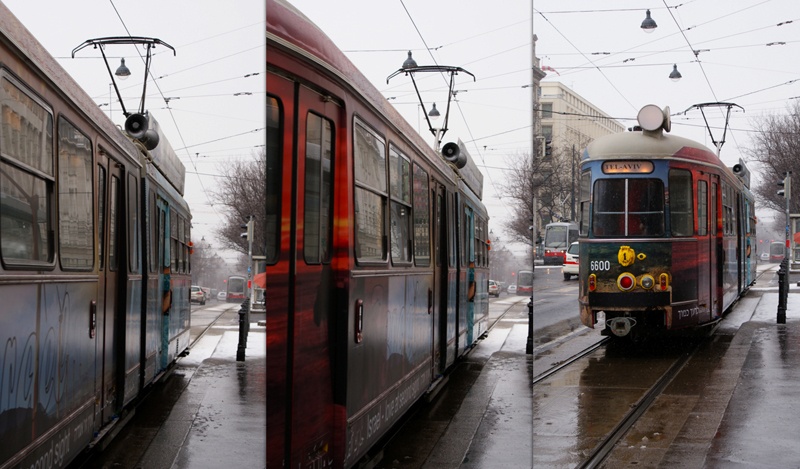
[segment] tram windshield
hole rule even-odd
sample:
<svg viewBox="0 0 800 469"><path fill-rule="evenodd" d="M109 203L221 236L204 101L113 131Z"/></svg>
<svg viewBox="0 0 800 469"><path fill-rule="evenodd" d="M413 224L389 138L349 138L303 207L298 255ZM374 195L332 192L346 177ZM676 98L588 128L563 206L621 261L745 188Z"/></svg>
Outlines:
<svg viewBox="0 0 800 469"><path fill-rule="evenodd" d="M544 244L548 247L558 248L566 246L567 238L567 226L556 226L554 227L550 227L546 232Z"/></svg>
<svg viewBox="0 0 800 469"><path fill-rule="evenodd" d="M664 185L660 179L652 178L630 178L628 179L598 179L594 184L592 228L593 235L599 237L639 236L644 237L656 237L663 236L665 231L664 200Z"/></svg>
<svg viewBox="0 0 800 469"><path fill-rule="evenodd" d="M533 284L533 271L519 271L517 280L518 284L518 290L521 286L524 289L530 289Z"/></svg>

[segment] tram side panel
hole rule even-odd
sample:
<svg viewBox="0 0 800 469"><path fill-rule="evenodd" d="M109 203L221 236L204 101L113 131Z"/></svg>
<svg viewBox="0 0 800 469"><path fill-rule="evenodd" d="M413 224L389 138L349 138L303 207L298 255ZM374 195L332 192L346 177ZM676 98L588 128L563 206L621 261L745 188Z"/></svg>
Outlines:
<svg viewBox="0 0 800 469"><path fill-rule="evenodd" d="M266 290L266 297L270 299L266 309L267 337L267 354L270 358L267 362L267 451L268 465L279 467L285 464L284 448L286 441L287 396L286 391L289 323L291 314L289 295L292 290L290 271L290 239L292 231L292 198L293 150L294 138L292 125L294 112L293 97L294 88L292 82L267 71L268 104L267 149L269 160L275 162L274 170L278 173L279 189L272 203L276 205L278 232L276 241L277 259L268 260L269 279ZM273 52L272 57L278 56Z"/></svg>

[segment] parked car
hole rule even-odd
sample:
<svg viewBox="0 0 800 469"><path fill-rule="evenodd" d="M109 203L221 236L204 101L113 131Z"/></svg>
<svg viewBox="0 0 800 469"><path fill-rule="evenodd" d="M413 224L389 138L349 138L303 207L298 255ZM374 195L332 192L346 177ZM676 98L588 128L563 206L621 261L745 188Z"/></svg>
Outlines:
<svg viewBox="0 0 800 469"><path fill-rule="evenodd" d="M500 293L508 291L507 290L507 283L505 282L496 282L498 285L500 292Z"/></svg>
<svg viewBox="0 0 800 469"><path fill-rule="evenodd" d="M500 289L497 283L493 280L489 280L489 285L488 290L489 296L492 296L499 297L500 291Z"/></svg>
<svg viewBox="0 0 800 469"><path fill-rule="evenodd" d="M760 260L766 262L770 261L769 260L769 253L765 252L760 255Z"/></svg>
<svg viewBox="0 0 800 469"><path fill-rule="evenodd" d="M565 260L562 271L565 280L570 280L572 275L578 276L579 272L579 242L574 242L569 247L565 255Z"/></svg>
<svg viewBox="0 0 800 469"><path fill-rule="evenodd" d="M190 292L190 302L196 302L204 306L206 302L206 297L201 287L192 284Z"/></svg>
<svg viewBox="0 0 800 469"><path fill-rule="evenodd" d="M515 284L511 284L510 286L509 284L508 291L507 289L509 295L516 295L516 292L517 288Z"/></svg>
<svg viewBox="0 0 800 469"><path fill-rule="evenodd" d="M222 290L224 291L220 291L217 295L217 299L221 301L225 301L227 296L226 291Z"/></svg>
<svg viewBox="0 0 800 469"><path fill-rule="evenodd" d="M205 296L206 301L209 301L207 300L212 299L211 292L210 288L204 287L200 287L203 292Z"/></svg>

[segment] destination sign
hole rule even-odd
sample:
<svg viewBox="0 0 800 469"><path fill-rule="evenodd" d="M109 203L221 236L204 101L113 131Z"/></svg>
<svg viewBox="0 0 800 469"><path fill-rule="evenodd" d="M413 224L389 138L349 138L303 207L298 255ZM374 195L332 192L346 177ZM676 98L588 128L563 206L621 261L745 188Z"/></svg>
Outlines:
<svg viewBox="0 0 800 469"><path fill-rule="evenodd" d="M622 173L644 173L644 174L653 172L654 166L652 162L648 161L608 161L603 163L602 167L603 173L607 174Z"/></svg>

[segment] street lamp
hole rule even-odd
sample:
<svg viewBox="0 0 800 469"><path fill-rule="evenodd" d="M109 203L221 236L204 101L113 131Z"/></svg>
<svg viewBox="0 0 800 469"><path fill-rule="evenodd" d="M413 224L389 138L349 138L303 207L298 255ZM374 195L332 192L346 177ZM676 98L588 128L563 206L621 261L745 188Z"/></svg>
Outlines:
<svg viewBox="0 0 800 469"><path fill-rule="evenodd" d="M130 70L125 64L125 59L121 57L121 62L120 66L116 70L114 75L118 77L121 80L125 80L131 75L131 71Z"/></svg>
<svg viewBox="0 0 800 469"><path fill-rule="evenodd" d="M646 12L646 17L643 21L641 25L641 29L646 33L652 33L657 27L656 22L651 18L651 14L649 8Z"/></svg>
<svg viewBox="0 0 800 469"><path fill-rule="evenodd" d="M669 74L669 78L674 82L677 82L683 77L677 69L677 65L675 63L673 66L673 71Z"/></svg>
<svg viewBox="0 0 800 469"><path fill-rule="evenodd" d="M435 125L440 117L440 113L437 109L434 102L432 108L428 114L428 116L432 122L433 125ZM441 128L434 126L435 134L434 150L438 152L439 151Z"/></svg>

